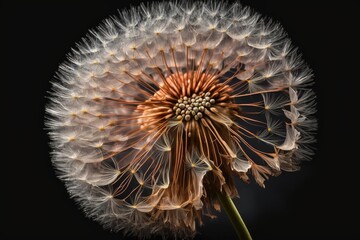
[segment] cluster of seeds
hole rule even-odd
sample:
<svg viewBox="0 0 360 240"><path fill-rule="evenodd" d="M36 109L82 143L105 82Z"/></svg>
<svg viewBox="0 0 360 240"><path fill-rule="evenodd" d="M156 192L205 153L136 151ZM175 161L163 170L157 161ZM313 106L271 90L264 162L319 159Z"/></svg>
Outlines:
<svg viewBox="0 0 360 240"><path fill-rule="evenodd" d="M180 98L173 108L173 110L175 113L176 119L179 120L185 119L186 121L190 121L193 117L196 121L203 117L205 109L206 108L210 108L214 103L215 105L215 99L210 98L211 94L212 93L208 92L206 93L202 93L199 95L195 94L195 93L190 97L185 96Z"/></svg>

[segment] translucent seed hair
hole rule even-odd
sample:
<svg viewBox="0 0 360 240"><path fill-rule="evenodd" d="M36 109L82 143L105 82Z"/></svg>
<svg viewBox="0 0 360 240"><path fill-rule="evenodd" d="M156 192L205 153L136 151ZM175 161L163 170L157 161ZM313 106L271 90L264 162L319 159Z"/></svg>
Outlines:
<svg viewBox="0 0 360 240"><path fill-rule="evenodd" d="M81 206L87 215L99 222L106 228L143 238L155 235L166 237L190 238L195 235L197 224L202 224L202 215L213 216L220 207L215 192L221 192L232 197L239 196L234 180L239 177L247 183L252 177L261 187L269 176L278 175L283 171L297 171L301 161L310 158L316 129L314 93L311 89L312 81L311 71L303 61L280 25L237 3L210 1L203 2L171 1L138 6L122 11L119 16L109 18L85 37L69 55L67 61L61 64L54 80L50 101L46 109L48 116L46 123L49 130L53 152L52 161L59 177L65 182L68 192Z"/></svg>

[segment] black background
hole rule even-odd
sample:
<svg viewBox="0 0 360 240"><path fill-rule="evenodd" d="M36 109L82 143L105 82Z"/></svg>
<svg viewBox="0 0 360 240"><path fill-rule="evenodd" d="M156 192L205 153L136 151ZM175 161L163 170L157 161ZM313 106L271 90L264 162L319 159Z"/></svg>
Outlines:
<svg viewBox="0 0 360 240"><path fill-rule="evenodd" d="M243 0L243 4L253 7L257 11L280 22L315 73L319 124L317 151L313 161L304 163L301 171L294 173L284 173L276 178L271 178L263 189L254 184L246 185L241 183L239 189L241 197L236 203L254 239L315 239L333 236L350 239L360 238L356 218L359 214L359 203L354 195L358 193L358 173L356 165L359 160L358 136L359 120L355 114L359 110L356 86L359 82L359 69L358 40L354 35L354 31L359 31L356 1L340 1L336 4L329 3L321 4L314 1L274 1ZM43 129L45 96L50 89L49 82L65 56L86 33L88 29L96 27L102 20L110 15L117 15L117 9L128 7L131 3L119 0L111 3L104 1L82 4L66 3L62 1L57 4L42 4L31 1L26 4L10 2L1 2L1 69L0 73L1 117L1 134L0 197L1 239L27 239L31 236L52 238L59 236L65 239L76 237L80 239L124 239L120 234L110 233L84 215L69 197L62 183L54 175L49 156L48 137ZM205 220L205 226L199 227L196 239L236 239L231 226L224 214L219 214L218 220ZM130 1L134 5L138 5L139 1Z"/></svg>

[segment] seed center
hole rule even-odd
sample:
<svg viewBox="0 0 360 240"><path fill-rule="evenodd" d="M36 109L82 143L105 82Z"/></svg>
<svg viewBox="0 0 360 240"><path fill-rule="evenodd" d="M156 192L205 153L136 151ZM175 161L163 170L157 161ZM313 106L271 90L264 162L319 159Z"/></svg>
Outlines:
<svg viewBox="0 0 360 240"><path fill-rule="evenodd" d="M192 119L198 120L204 116L205 108L209 109L211 106L215 104L215 99L211 98L211 94L212 93L208 92L206 93L194 94L193 93L191 97L187 96L184 96L178 99L178 101L173 108L173 110L175 114L176 119L179 120L185 119L185 121L189 121Z"/></svg>

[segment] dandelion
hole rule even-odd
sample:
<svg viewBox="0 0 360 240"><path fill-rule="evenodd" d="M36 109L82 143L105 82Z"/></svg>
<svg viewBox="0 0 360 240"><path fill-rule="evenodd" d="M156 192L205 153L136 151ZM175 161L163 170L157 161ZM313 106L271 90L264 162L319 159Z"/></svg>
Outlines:
<svg viewBox="0 0 360 240"><path fill-rule="evenodd" d="M247 182L252 176L262 188L266 179L281 172L298 170L300 161L311 158L312 150L311 145L316 127L314 94L310 88L312 81L311 70L305 65L280 26L268 19L262 18L250 9L239 4L213 1L192 3L184 1L155 3L131 8L120 13L120 17L113 17L104 21L96 30L92 30L69 56L69 60L60 65L51 96L51 102L47 107L48 118L47 123L53 149L53 163L70 194L80 203L87 215L98 221L106 228L143 237L155 234L183 238L195 236L196 223L202 223L202 215L212 215L222 205L236 225L237 216L230 199L239 195L234 181L237 176Z"/></svg>

